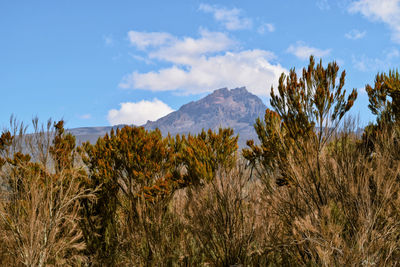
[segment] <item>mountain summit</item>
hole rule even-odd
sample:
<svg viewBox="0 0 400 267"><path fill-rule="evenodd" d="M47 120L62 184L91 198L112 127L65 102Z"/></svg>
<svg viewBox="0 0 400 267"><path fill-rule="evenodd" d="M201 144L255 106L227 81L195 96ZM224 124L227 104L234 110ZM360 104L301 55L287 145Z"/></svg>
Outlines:
<svg viewBox="0 0 400 267"><path fill-rule="evenodd" d="M253 125L258 117L263 117L265 112L266 107L263 103L260 98L247 91L245 87L232 89L222 88L217 90L203 98L197 101L193 101L184 105L178 110L171 113L155 121L149 121L143 126L147 129L152 130L159 128L164 135L171 134L171 135L192 133L197 134L203 129L207 130L210 128L217 131L219 127L228 127L233 128L235 134L239 134L239 146L244 147L247 139L257 139ZM112 127L88 127L71 129L70 132L76 136L79 142L88 141L95 142L98 137L102 136L113 128L122 127L120 126L114 126Z"/></svg>
<svg viewBox="0 0 400 267"><path fill-rule="evenodd" d="M266 107L261 100L261 99L247 91L245 87L232 89L222 88L214 91L213 93L197 101L194 101L184 105L178 110L167 115L153 122L148 122L143 126L147 129L154 129L159 128L163 134L171 133L173 135L177 134L198 133L203 129L207 129L218 130L219 127L228 127L233 128L235 134L239 134L239 146L243 147L247 139L256 139L256 135L254 130L253 125L258 117L263 117L265 112Z"/></svg>

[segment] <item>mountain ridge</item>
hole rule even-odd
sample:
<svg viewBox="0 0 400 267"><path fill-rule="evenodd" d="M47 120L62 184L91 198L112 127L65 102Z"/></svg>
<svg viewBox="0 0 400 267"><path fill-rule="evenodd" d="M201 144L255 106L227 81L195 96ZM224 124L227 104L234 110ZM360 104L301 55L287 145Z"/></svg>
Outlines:
<svg viewBox="0 0 400 267"><path fill-rule="evenodd" d="M257 118L264 116L266 107L260 98L249 92L244 86L228 90L226 87L215 90L210 94L196 101L192 101L183 105L177 110L155 121L149 121L141 126L148 130L160 129L163 135L172 134L170 135L183 134L197 134L203 129L207 130L209 129L216 130L220 127L224 128L229 127L233 129L235 134L239 134L239 146L244 147L247 139L258 139L253 126ZM125 126L123 125L115 125L117 126L97 127L85 127L70 129L69 131L76 136L79 142L87 141L94 142L101 136L113 129Z"/></svg>

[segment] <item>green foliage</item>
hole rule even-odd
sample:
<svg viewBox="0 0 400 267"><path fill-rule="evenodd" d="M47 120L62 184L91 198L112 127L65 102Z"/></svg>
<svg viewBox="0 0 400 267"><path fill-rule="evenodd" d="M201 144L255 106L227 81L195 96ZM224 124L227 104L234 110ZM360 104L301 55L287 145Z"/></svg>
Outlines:
<svg viewBox="0 0 400 267"><path fill-rule="evenodd" d="M2 151L6 149L10 146L11 146L12 142L14 138L9 131L4 131L6 132L3 132L0 138L0 151Z"/></svg>
<svg viewBox="0 0 400 267"><path fill-rule="evenodd" d="M295 69L291 69L288 75L282 74L279 80L277 95L271 87L271 98L270 102L273 110L266 109L264 121L257 120L255 127L261 145L255 145L253 140L247 142L249 147L243 151L243 155L254 167L261 163L266 172L274 172L278 170L281 176L276 182L286 185L289 174L285 173L286 168L285 163L286 154L293 149L298 149L300 153L305 153L305 148L302 143L307 140L314 140L315 148L319 154L347 111L349 111L357 97L357 93L355 89L345 98L347 91L343 89L345 81L345 70L338 76L339 68L335 62L329 63L325 69L321 61L316 66L312 55L308 67L303 69L302 76L298 79Z"/></svg>
<svg viewBox="0 0 400 267"><path fill-rule="evenodd" d="M343 71L338 80L338 72L339 68L335 62L329 63L326 68L323 67L322 60L315 67L315 62L313 56L311 56L308 68L303 70L302 77L298 78L294 68L291 70L288 76L282 74L279 81L278 90L279 94L275 95L273 88L271 88L271 105L282 119L290 138L294 139L300 136L309 135L314 133L315 127L319 128L318 135L322 135L324 127L335 127L345 114L352 106L357 95L355 88L345 100L346 90L343 89L345 81L345 71ZM319 139L323 138L319 136Z"/></svg>
<svg viewBox="0 0 400 267"><path fill-rule="evenodd" d="M94 146L87 143L84 145L84 149L87 154L84 160L88 166L93 180L108 184L109 183L115 184L124 195L130 199L136 199L144 190L154 186L162 181L168 180L170 183L162 194L168 195L180 178L175 171L175 162L176 152L170 147L168 138L163 138L159 130L149 132L143 128L129 127L125 127L114 132L112 130L109 136L108 133L104 138L100 138Z"/></svg>
<svg viewBox="0 0 400 267"><path fill-rule="evenodd" d="M159 130L148 131L140 127L125 127L110 133L99 139L95 145L85 143L81 149L83 161L88 168L89 178L84 182L85 187L94 188L99 187L96 202L86 201L83 227L88 248L88 253L104 264L114 264L119 254L119 237L122 233L118 229L121 224L127 226L125 234L129 235L147 228L138 226L149 223L141 220L141 210L137 207L141 205L158 207L164 205L165 210L162 212L168 213L166 204L160 203L168 203L176 189L195 184L198 185L212 180L217 169L221 167L231 167L235 165L237 146L237 137L233 137L233 131L229 129L220 129L218 133L204 131L198 135L185 137L176 136L163 138ZM144 231L144 251L148 252L147 258L155 253L150 245L155 238L150 232ZM145 200L146 204L139 204Z"/></svg>
<svg viewBox="0 0 400 267"><path fill-rule="evenodd" d="M242 153L243 157L247 159L253 167L260 165L264 167L264 171L271 172L275 169L277 156L279 154L283 155L284 152L281 141L281 136L284 136L284 129L282 126L282 121L279 115L275 112L269 109L267 109L264 117L264 121L259 118L256 120L256 124L254 126L258 137L260 141L260 145L256 145L253 140L248 140L247 144L250 148L243 149Z"/></svg>
<svg viewBox="0 0 400 267"><path fill-rule="evenodd" d="M11 145L14 138L9 131L4 131L0 137L0 169L6 163L6 159L5 158L8 153L8 150Z"/></svg>
<svg viewBox="0 0 400 267"><path fill-rule="evenodd" d="M144 198L151 202L170 197L173 191L180 184L180 177L175 165L176 152L169 144L169 138L163 138L159 130L149 132L143 128L129 127L128 126L110 133L99 139L95 145L85 143L82 149L85 153L83 159L89 170L89 176L85 186L94 188L100 186L97 202L93 203L86 202L85 224L89 253L93 254L100 253L99 257L101 262L109 264L113 263L118 255L118 231L117 212L120 205L126 214L127 224L133 232L139 215L136 206L140 199Z"/></svg>
<svg viewBox="0 0 400 267"><path fill-rule="evenodd" d="M218 168L232 168L236 162L236 152L238 148L237 141L239 136L233 136L233 130L229 128L225 129L220 128L217 134L210 129L206 133L203 129L198 135L193 136L189 134L187 138L183 137L182 141L183 143L181 158L182 162L185 167L187 172L183 178L186 185L200 185L212 181Z"/></svg>
<svg viewBox="0 0 400 267"><path fill-rule="evenodd" d="M372 113L377 116L376 124L371 123L364 129L363 138L362 136L363 141L362 145L368 155L373 152L380 141L379 140L385 130L397 135L393 137L398 140L398 135L400 114L400 79L399 72L394 70L387 73L379 73L376 75L374 87L368 84L367 84L365 88L368 94L369 100L369 104L368 106ZM395 142L397 145L398 141Z"/></svg>
<svg viewBox="0 0 400 267"><path fill-rule="evenodd" d="M380 122L385 123L383 122L390 123L399 120L400 116L400 79L398 71L395 71L391 71L387 74L383 73L379 73L376 75L374 88L368 84L367 84L365 88L368 94L369 98L369 107L373 114L378 116L377 120Z"/></svg>
<svg viewBox="0 0 400 267"><path fill-rule="evenodd" d="M65 133L64 126L64 122L65 121L61 120L54 124L55 134L52 145L49 150L50 154L53 156L56 171L58 172L64 169L70 169L73 167L75 154L75 136L69 133Z"/></svg>
<svg viewBox="0 0 400 267"><path fill-rule="evenodd" d="M75 148L75 136L69 133L65 133L64 126L64 121L62 120L54 124L55 134L52 145L50 148L50 152L55 162L55 170L59 171L66 168L71 168L74 161L74 157L73 153Z"/></svg>
<svg viewBox="0 0 400 267"><path fill-rule="evenodd" d="M83 180L83 186L87 188L100 188L96 193L96 201L83 200L84 209L82 211L82 227L84 236L87 247L86 252L92 261L97 260L105 264L112 264L116 259L115 250L116 252L118 242L117 237L116 212L118 185L111 180L115 175L112 163L108 161L111 157L111 140L107 134L104 138L98 140L95 147L88 143L83 144L83 150L88 154L83 154L82 158L88 169L88 175L87 179Z"/></svg>

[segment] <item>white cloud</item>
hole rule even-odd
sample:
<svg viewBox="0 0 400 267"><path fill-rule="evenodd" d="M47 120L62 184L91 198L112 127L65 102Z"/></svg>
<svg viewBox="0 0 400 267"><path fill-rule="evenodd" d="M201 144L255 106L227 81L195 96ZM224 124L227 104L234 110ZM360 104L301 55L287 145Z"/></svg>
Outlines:
<svg viewBox="0 0 400 267"><path fill-rule="evenodd" d="M153 62L146 57L141 56L136 54L128 53L132 58L133 59L137 61L141 61L149 65L154 64Z"/></svg>
<svg viewBox="0 0 400 267"><path fill-rule="evenodd" d="M134 45L140 49L144 49L150 46L157 46L162 45L174 39L173 36L168 33L162 32L149 32L151 33L146 32L130 31L128 33L128 37L131 44Z"/></svg>
<svg viewBox="0 0 400 267"><path fill-rule="evenodd" d="M205 55L226 50L231 47L236 43L225 34L218 32L210 32L206 30L200 29L200 39L195 39L190 37L186 37L181 40L174 38L174 41L169 44L165 46L161 46L158 50L150 52L149 55L150 58L160 59L178 64L190 64L201 55Z"/></svg>
<svg viewBox="0 0 400 267"><path fill-rule="evenodd" d="M360 0L353 2L349 5L348 10L351 13L360 13L370 20L374 21L378 21L382 22L386 24L391 28L392 32L392 40L396 42L396 43L400 43L400 0Z"/></svg>
<svg viewBox="0 0 400 267"><path fill-rule="evenodd" d="M198 93L207 92L220 87L228 87L232 88L241 86L245 86L252 92L258 95L267 95L271 85L276 85L279 78L282 72L288 72L278 64L274 65L267 61L273 57L273 53L262 50L247 50L238 53L228 52L222 55L218 55L211 57L205 57L199 58L194 62L187 69L174 66L156 71L145 73L141 73L135 72L125 77L120 87L129 88L138 88L147 89L153 91L161 91L180 90L187 93Z"/></svg>
<svg viewBox="0 0 400 267"><path fill-rule="evenodd" d="M366 35L366 31L362 31L362 32L356 29L354 29L345 34L345 37L349 39L354 40L362 39Z"/></svg>
<svg viewBox="0 0 400 267"><path fill-rule="evenodd" d="M305 44L301 42L297 42L296 45L290 45L288 49L287 48L287 52L292 54L296 56L298 58L302 60L306 60L311 56L309 55L314 55L315 57L320 58L329 55L331 51L331 49L326 49L324 50L313 47L308 46Z"/></svg>
<svg viewBox="0 0 400 267"><path fill-rule="evenodd" d="M200 4L199 10L203 11L207 13L212 13L216 21L221 22L225 26L227 30L233 30L250 29L252 26L252 20L248 18L241 16L242 10L237 8L229 9L215 6L215 5L204 4Z"/></svg>
<svg viewBox="0 0 400 267"><path fill-rule="evenodd" d="M113 109L108 112L107 119L111 125L126 124L133 124L139 126L145 124L149 120L153 121L158 119L174 111L173 109L163 102L157 99L153 99L153 101L147 101L143 100L138 102L130 102L120 103L120 110Z"/></svg>
<svg viewBox="0 0 400 267"><path fill-rule="evenodd" d="M274 32L275 30L275 26L273 24L269 23L265 23L261 25L260 25L257 30L258 33L260 34L264 34L266 32Z"/></svg>
<svg viewBox="0 0 400 267"><path fill-rule="evenodd" d="M148 72L142 73L136 71L125 76L122 80L119 86L123 88L140 89L155 91L179 91L189 94L195 94L212 91L216 88L246 86L248 90L258 95L268 95L271 85L276 85L282 72L288 72L280 65L271 63L275 58L274 53L264 50L259 50L229 51L230 48L234 48L236 43L223 33L218 33L201 30L199 39L186 37L182 39L172 37L175 41L155 47L146 52L150 58L164 61L171 64L171 66Z"/></svg>

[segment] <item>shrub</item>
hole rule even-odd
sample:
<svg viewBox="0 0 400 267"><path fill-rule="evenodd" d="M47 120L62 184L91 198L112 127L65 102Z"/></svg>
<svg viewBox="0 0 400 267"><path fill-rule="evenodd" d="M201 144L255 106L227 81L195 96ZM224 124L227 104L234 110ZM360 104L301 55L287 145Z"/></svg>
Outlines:
<svg viewBox="0 0 400 267"><path fill-rule="evenodd" d="M79 226L81 205L79 200L94 198L93 191L82 188L80 182L85 173L82 169L76 168L72 164L64 165L58 165L57 160L66 157L72 150L58 149L56 157L53 153L52 162L57 170L52 170L51 164L45 165L36 159L32 159L30 155L17 151L18 147L12 143L16 140L27 147L32 136L26 135L21 129L21 134L17 136L7 132L3 133L0 139L2 156L1 158L2 166L0 174L1 178L7 185L6 190L2 191L0 197L0 238L2 247L6 249L3 260L4 265L40 266L60 264L70 265L84 264L85 258L82 252L85 248L85 244L82 239L82 232ZM58 141L63 142L65 136L62 132L62 122L59 122L60 128L55 127L55 132L59 139L53 139L53 143L49 148L52 152L56 149ZM38 144L29 143L39 149L39 144L49 143L51 142L34 137ZM43 156L47 151L40 151Z"/></svg>

